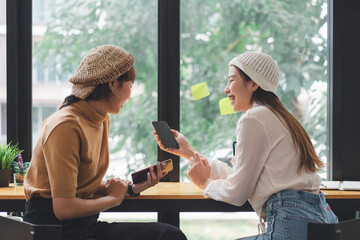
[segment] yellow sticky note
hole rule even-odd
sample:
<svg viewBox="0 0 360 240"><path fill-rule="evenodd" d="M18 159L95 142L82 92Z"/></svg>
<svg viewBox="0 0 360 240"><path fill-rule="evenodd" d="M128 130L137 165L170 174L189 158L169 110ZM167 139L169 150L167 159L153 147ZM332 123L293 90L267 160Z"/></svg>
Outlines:
<svg viewBox="0 0 360 240"><path fill-rule="evenodd" d="M221 115L231 114L235 113L231 104L231 101L226 97L227 98L222 98L219 102L220 111Z"/></svg>
<svg viewBox="0 0 360 240"><path fill-rule="evenodd" d="M206 82L202 82L202 83L197 84L193 86L191 86L191 90L195 101L210 95Z"/></svg>

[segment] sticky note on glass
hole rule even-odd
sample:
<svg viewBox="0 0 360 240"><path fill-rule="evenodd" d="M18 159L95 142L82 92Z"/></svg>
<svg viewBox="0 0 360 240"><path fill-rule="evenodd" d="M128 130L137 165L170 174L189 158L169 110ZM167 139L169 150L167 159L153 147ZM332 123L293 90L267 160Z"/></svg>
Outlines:
<svg viewBox="0 0 360 240"><path fill-rule="evenodd" d="M202 83L197 84L193 86L191 86L191 90L195 101L210 95L206 82L202 82Z"/></svg>
<svg viewBox="0 0 360 240"><path fill-rule="evenodd" d="M222 98L219 102L220 111L221 115L224 115L231 114L235 113L231 104L231 101L226 97L227 98Z"/></svg>

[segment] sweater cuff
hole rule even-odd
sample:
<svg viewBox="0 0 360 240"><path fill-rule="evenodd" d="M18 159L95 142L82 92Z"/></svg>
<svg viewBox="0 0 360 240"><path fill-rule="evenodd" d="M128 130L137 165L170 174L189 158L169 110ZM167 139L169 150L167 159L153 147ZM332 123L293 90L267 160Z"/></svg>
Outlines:
<svg viewBox="0 0 360 240"><path fill-rule="evenodd" d="M210 196L211 194L212 187L215 181L211 181L203 191L203 196L206 198L213 198Z"/></svg>

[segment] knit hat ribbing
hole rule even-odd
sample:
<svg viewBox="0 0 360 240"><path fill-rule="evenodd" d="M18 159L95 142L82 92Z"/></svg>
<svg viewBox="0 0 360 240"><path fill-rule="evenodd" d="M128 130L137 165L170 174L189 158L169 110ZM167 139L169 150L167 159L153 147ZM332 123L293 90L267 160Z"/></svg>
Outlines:
<svg viewBox="0 0 360 240"><path fill-rule="evenodd" d="M83 58L75 73L69 80L73 85L72 88L72 94L81 99L84 99L90 95L99 84L105 83L115 79L130 70L134 63L134 59L130 53L119 47L114 46L110 45L104 45L95 48L91 50L89 54Z"/></svg>
<svg viewBox="0 0 360 240"><path fill-rule="evenodd" d="M229 63L229 67L232 65L236 66L249 76L256 84L260 86L263 90L272 92L276 95L276 90L278 85L280 73L279 74L279 69L276 62L269 55L259 52L246 52L232 59Z"/></svg>

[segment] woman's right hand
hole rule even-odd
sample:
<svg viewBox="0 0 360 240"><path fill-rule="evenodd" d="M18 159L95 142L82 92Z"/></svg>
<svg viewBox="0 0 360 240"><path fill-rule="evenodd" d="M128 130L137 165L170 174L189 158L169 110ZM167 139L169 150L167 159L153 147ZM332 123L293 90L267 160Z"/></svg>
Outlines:
<svg viewBox="0 0 360 240"><path fill-rule="evenodd" d="M161 142L161 141L159 138L159 137L155 131L152 133L155 135L157 143L162 150L173 154L176 155L181 156L187 159L188 159L193 156L196 151L195 150L188 142L184 135L175 130L171 129L171 131L173 135L179 146L179 148L178 149L170 148L165 148Z"/></svg>
<svg viewBox="0 0 360 240"><path fill-rule="evenodd" d="M65 220L83 217L90 216L106 210L116 206L120 205L124 198L127 193L128 186L130 183L130 181L118 178L113 178L106 181L104 188L104 193L107 195L98 198L90 199L75 197L56 197L52 199L53 203L53 207L55 216L60 220Z"/></svg>
<svg viewBox="0 0 360 240"><path fill-rule="evenodd" d="M130 183L130 181L124 179L118 178L112 178L106 181L106 187L105 191L106 195L114 197L116 200L116 204L115 206L119 205L125 197L127 193L128 187L128 186Z"/></svg>

